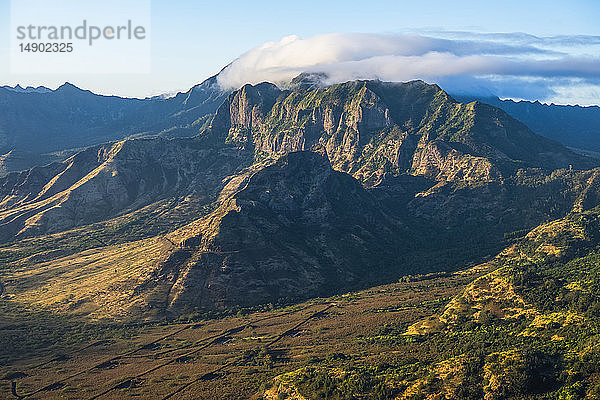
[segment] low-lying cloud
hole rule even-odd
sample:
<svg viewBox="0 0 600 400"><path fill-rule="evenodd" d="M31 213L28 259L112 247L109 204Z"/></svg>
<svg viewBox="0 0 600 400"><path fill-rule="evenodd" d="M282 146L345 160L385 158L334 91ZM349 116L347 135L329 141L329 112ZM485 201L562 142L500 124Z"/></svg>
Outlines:
<svg viewBox="0 0 600 400"><path fill-rule="evenodd" d="M248 51L225 68L218 77L220 85L227 88L237 88L247 83L255 84L265 81L283 85L302 72L326 73L328 84L357 79L378 79L386 81L407 81L417 79L438 83L448 91L459 94L486 95L494 94L502 97L533 99L563 103L598 104L600 100L596 95L600 86L600 36L561 36L544 38L523 34L483 34L464 32L443 32L435 34L386 35L374 34L325 34L307 38L288 36L277 42L269 42Z"/></svg>

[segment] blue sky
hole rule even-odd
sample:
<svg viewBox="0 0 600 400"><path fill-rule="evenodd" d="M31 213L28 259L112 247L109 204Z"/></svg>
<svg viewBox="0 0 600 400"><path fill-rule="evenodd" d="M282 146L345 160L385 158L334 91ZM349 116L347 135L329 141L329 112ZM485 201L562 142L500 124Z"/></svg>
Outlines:
<svg viewBox="0 0 600 400"><path fill-rule="evenodd" d="M307 0L293 2L271 1L196 1L188 0L152 1L152 57L151 74L38 74L32 75L10 74L8 67L8 48L10 4L9 0L0 0L0 84L45 85L53 88L66 80L99 93L141 97L166 92L184 90L210 76L245 52L268 41L277 42L290 35L306 38L322 34L355 32L393 35L411 33L427 35L431 32L460 31L481 33L520 32L538 36L577 35L600 36L600 2L591 0L583 1L523 1L505 0L500 2L470 1L382 1L360 2L323 0L319 1Z"/></svg>

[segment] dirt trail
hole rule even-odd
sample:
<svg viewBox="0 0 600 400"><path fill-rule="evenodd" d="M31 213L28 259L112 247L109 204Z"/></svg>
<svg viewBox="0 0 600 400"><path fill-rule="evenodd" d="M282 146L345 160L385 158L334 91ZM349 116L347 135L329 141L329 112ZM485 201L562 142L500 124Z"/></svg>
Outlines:
<svg viewBox="0 0 600 400"><path fill-rule="evenodd" d="M217 373L222 371L226 368L235 364L239 360L232 360L207 373L201 375L185 384L161 399L162 400L167 400L184 391L196 383L218 377ZM290 329L288 329L280 334L270 342L266 344L266 348L269 348L286 336L291 332L297 331L301 327L313 319L322 316L330 309L337 305L333 302L321 310L313 313Z"/></svg>
<svg viewBox="0 0 600 400"><path fill-rule="evenodd" d="M182 328L161 337L149 343L137 347L127 352L120 354L84 370L77 372L57 381L51 383L30 393L19 395L16 392L16 382L12 382L14 389L12 394L18 398L26 398L51 389L63 384L67 381L71 379L96 369L100 366L107 364L138 352L147 348L147 347L173 336L198 324L187 324ZM47 364L56 360L57 359L52 359L47 362L35 366L34 368ZM93 346L95 344L91 344L75 352L75 353Z"/></svg>
<svg viewBox="0 0 600 400"><path fill-rule="evenodd" d="M188 329L201 326L203 323L189 323L170 333L162 336L148 343L143 344L123 353L113 356L93 366L79 371L25 394L17 394L17 383L13 380L13 396L19 399L31 397L40 393L55 389L65 384L67 381L95 370L104 365L108 365L122 359L126 358L135 354L142 350L146 350L153 345L166 339L175 336ZM215 344L219 344L222 339L228 338L232 335L240 332L247 328L263 321L277 318L303 311L313 306L309 306L296 310L288 311L250 321L226 331L209 336L200 341L196 346L190 346L189 351L182 355L176 355L168 360L138 374L135 378L141 377L176 362L182 358L191 356ZM89 398L89 400L95 399L101 397L122 386L125 382L120 382ZM28 369L28 371L62 359L56 357ZM96 344L92 343L70 354L78 353ZM312 318L317 314L326 310L322 310L313 314L308 319ZM167 354L175 350L168 350L160 353ZM219 367L219 369L225 368L228 364Z"/></svg>

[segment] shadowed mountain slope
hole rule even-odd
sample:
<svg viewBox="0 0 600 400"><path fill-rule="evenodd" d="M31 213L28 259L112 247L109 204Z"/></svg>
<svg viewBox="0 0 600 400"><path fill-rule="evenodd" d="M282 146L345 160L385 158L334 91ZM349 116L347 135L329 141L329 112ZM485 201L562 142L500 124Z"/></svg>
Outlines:
<svg viewBox="0 0 600 400"><path fill-rule="evenodd" d="M252 305L284 299L300 299L387 280L402 273L398 264L405 240L402 225L384 212L378 204L375 197L348 175L331 170L328 160L316 153L299 152L290 154L250 176L233 195L223 200L213 213L169 235L174 242L182 244L183 249L178 255L186 259L179 268L170 300L171 307L183 308L192 306L220 308L236 305ZM166 262L164 274L172 273L171 262Z"/></svg>
<svg viewBox="0 0 600 400"><path fill-rule="evenodd" d="M589 151L600 152L600 106L589 106L585 107L579 106L549 104L543 104L539 102L506 100L501 100L496 97L474 97L458 96L457 99L462 102L468 102L477 100L501 109L508 113L514 118L524 123L536 133L559 142L567 146Z"/></svg>

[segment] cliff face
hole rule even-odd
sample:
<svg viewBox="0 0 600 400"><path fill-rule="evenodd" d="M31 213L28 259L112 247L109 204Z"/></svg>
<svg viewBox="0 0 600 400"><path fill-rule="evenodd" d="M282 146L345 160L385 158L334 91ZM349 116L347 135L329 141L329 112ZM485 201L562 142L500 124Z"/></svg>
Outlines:
<svg viewBox="0 0 600 400"><path fill-rule="evenodd" d="M557 143L533 134L529 129L500 110L477 102L466 104L458 103L437 86L417 81L404 84L386 83L375 81L356 81L329 87L305 90L301 89L282 91L269 84L247 85L232 94L219 109L211 126L200 137L218 139L244 147L254 153L256 159L274 158L292 151L310 150L327 154L334 169L346 172L370 185L378 184L386 174L398 175L407 171L440 180L496 181L513 172L519 167L538 167L553 169L573 164L577 167L588 167L594 164Z"/></svg>

